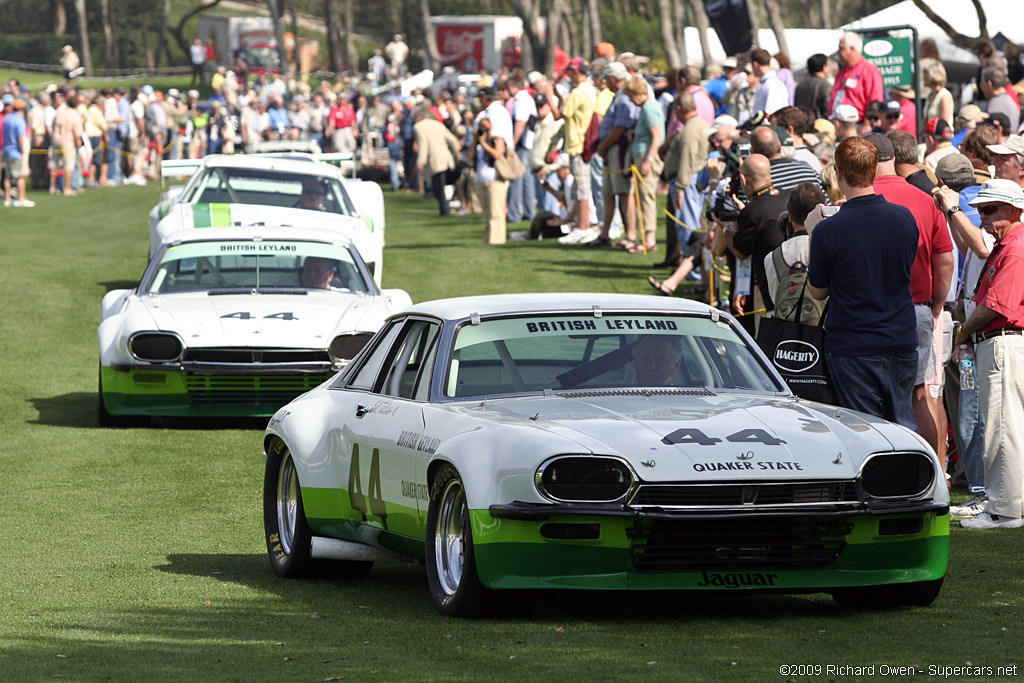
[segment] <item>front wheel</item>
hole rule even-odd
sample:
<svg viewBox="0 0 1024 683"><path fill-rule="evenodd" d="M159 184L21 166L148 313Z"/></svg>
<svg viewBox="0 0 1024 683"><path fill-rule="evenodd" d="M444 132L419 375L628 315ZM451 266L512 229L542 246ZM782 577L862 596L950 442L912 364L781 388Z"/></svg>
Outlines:
<svg viewBox="0 0 1024 683"><path fill-rule="evenodd" d="M465 487L457 470L452 465L444 465L433 479L427 517L426 559L428 584L432 599L439 612L446 616L468 617L483 615L494 603L493 592L483 586L478 577Z"/></svg>

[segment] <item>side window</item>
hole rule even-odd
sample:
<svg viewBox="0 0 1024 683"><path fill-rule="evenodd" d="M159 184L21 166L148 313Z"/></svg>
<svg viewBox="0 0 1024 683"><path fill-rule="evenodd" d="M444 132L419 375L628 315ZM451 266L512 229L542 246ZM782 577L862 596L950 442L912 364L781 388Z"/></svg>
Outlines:
<svg viewBox="0 0 1024 683"><path fill-rule="evenodd" d="M377 345L358 371L350 384L354 388L372 390L374 383L389 352L393 346L404 321L399 320L392 323Z"/></svg>
<svg viewBox="0 0 1024 683"><path fill-rule="evenodd" d="M438 330L438 325L425 321L413 321L406 326L396 346L396 351L387 370L381 390L386 395L412 399L417 383L417 377L423 372L429 374L429 365L424 362L432 348L432 342ZM429 379L425 380L429 385Z"/></svg>

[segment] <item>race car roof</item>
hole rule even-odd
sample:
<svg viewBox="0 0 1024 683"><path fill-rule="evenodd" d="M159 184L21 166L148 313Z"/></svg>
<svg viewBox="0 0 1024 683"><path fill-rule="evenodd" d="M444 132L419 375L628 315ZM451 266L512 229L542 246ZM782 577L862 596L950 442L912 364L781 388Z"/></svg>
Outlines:
<svg viewBox="0 0 1024 683"><path fill-rule="evenodd" d="M462 297L430 301L416 304L402 313L419 313L452 320L467 318L473 315L488 316L501 314L574 312L617 311L641 311L653 313L710 313L716 310L702 303L682 298L667 298L647 295L594 293L524 293Z"/></svg>
<svg viewBox="0 0 1024 683"><path fill-rule="evenodd" d="M209 155L203 159L200 169L209 167L232 168L246 168L277 171L307 175L314 174L333 177L340 180L342 176L338 168L329 164L317 162L313 159L267 155Z"/></svg>

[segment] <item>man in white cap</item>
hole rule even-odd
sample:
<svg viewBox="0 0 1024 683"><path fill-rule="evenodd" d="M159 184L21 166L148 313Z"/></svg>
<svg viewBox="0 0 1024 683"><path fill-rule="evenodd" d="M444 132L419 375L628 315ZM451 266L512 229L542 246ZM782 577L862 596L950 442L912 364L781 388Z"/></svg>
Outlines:
<svg viewBox="0 0 1024 683"><path fill-rule="evenodd" d="M1006 178L986 181L970 205L977 207L981 216L982 228L997 239L987 260L974 297L975 309L960 328L955 341L957 347L964 343L975 352L982 410L986 416L984 459L985 465L985 488L988 498L984 510L976 516L962 521L960 525L967 529L1018 528L1024 524L1024 387L1024 312L1024 230L1021 226L1021 218L1024 213L1024 192L1018 184Z"/></svg>
<svg viewBox="0 0 1024 683"><path fill-rule="evenodd" d="M613 102L601 122L598 134L597 154L607 158L606 164L607 168L603 189L604 200L603 225L601 236L588 244L594 246L610 246L611 241L609 236L615 213L617 198L625 229L626 237L617 247L633 251L640 247L636 232L636 206L630 196L633 190L633 180L629 170L632 160L629 154L628 136L635 127L640 115L640 108L633 104L621 88L631 78L627 69L621 62L610 62L602 74L608 87L617 93Z"/></svg>
<svg viewBox="0 0 1024 683"><path fill-rule="evenodd" d="M858 112L854 106L846 104L841 104L834 108L830 120L836 125L836 139L837 143L848 137L854 137L858 135Z"/></svg>
<svg viewBox="0 0 1024 683"><path fill-rule="evenodd" d="M1010 180L1024 188L1024 136L1014 134L1009 136L1000 144L988 145L987 149L996 155L994 160L995 172L995 178Z"/></svg>
<svg viewBox="0 0 1024 683"><path fill-rule="evenodd" d="M71 45L63 45L63 52L60 63L63 73L66 79L70 80L80 75L80 61L78 56Z"/></svg>

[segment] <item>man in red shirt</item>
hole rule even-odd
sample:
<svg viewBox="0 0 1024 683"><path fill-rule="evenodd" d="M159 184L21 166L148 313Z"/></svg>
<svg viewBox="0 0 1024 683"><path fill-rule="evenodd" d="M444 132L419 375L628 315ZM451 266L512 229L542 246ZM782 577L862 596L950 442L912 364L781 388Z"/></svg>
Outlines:
<svg viewBox="0 0 1024 683"><path fill-rule="evenodd" d="M859 121L864 122L867 107L872 101L884 101L883 79L878 67L864 58L861 52L863 41L861 35L855 32L845 32L839 40L838 56L841 66L832 90L830 111L834 114L839 104L849 104L858 110Z"/></svg>
<svg viewBox="0 0 1024 683"><path fill-rule="evenodd" d="M944 469L947 422L942 400L942 368L951 351L952 317L944 306L953 276L954 261L952 240L946 219L937 208L932 197L896 174L894 147L885 135L873 134L865 137L879 149L879 161L873 186L876 193L892 203L904 206L913 214L918 230L918 251L911 269L911 293L914 301L918 330L918 369L912 401L919 432L936 452Z"/></svg>
<svg viewBox="0 0 1024 683"><path fill-rule="evenodd" d="M973 299L976 307L957 333L956 343L976 346L977 372L981 404L986 417L984 441L985 486L989 499L984 511L973 518L960 522L964 528L1018 528L1022 526L1024 479L1024 228L1021 223L1024 206L1024 190L1011 180L995 179L984 183L976 198L969 202L979 210L982 228L998 239L986 263Z"/></svg>
<svg viewBox="0 0 1024 683"><path fill-rule="evenodd" d="M355 130L354 126L356 119L355 110L344 96L338 96L330 108L327 118L327 133L331 138L334 151L339 152L352 152L356 149Z"/></svg>

